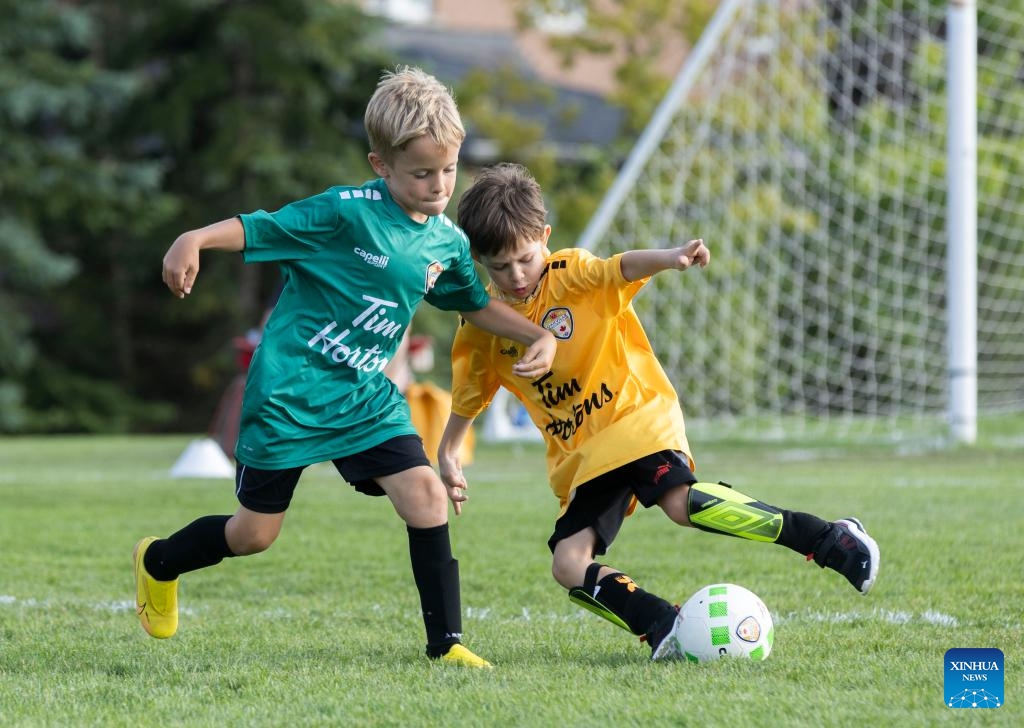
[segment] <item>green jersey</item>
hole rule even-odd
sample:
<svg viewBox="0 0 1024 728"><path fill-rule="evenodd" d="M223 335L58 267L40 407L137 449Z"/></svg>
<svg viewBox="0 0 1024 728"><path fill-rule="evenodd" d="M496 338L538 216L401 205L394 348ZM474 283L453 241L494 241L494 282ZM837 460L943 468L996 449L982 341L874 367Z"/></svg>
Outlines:
<svg viewBox="0 0 1024 728"><path fill-rule="evenodd" d="M283 278L282 291L251 362L243 400L236 460L264 470L296 467L355 454L399 435L415 434L406 400L382 371L395 352L421 299L443 310L475 311L485 307L489 298L476 273L465 234L443 214L421 223L414 222L393 200L382 178L357 187L338 186L270 213L262 210L239 216L245 231L245 262L278 262Z"/></svg>

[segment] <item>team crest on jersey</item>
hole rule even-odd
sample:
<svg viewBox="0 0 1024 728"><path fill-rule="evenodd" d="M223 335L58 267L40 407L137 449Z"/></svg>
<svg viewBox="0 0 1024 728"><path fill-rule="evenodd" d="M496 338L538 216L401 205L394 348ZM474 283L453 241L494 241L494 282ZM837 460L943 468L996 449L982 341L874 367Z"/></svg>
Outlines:
<svg viewBox="0 0 1024 728"><path fill-rule="evenodd" d="M571 312L568 308L562 307L557 307L548 310L543 317L540 323L542 327L550 331L557 339L566 340L571 337L573 330L573 321Z"/></svg>
<svg viewBox="0 0 1024 728"><path fill-rule="evenodd" d="M429 293L436 283L437 279L445 269L443 265L438 261L435 260L427 266L425 284L425 293Z"/></svg>

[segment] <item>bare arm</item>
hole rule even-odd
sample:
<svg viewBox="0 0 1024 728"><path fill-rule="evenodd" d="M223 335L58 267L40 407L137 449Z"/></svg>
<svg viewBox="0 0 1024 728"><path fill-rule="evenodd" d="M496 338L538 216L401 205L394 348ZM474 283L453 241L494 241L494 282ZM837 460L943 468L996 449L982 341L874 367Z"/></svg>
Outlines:
<svg viewBox="0 0 1024 728"><path fill-rule="evenodd" d="M632 250L623 254L620 260L622 274L628 281L635 281L668 269L685 270L695 263L704 268L710 261L710 252L701 239L697 239L677 248L646 250Z"/></svg>
<svg viewBox="0 0 1024 728"><path fill-rule="evenodd" d="M175 296L181 298L190 293L199 270L199 251L205 249L214 249L235 252L241 252L245 246L244 230L241 222L236 216L180 235L169 248L163 259L163 281Z"/></svg>
<svg viewBox="0 0 1024 728"><path fill-rule="evenodd" d="M525 377L536 377L549 371L552 365L556 349L556 342L552 334L515 311L507 305L492 298L485 308L472 312L463 312L462 316L477 327L501 337L511 339L528 346L525 353L513 366L513 370L517 375Z"/></svg>
<svg viewBox="0 0 1024 728"><path fill-rule="evenodd" d="M460 515L462 503L468 499L465 490L469 487L463 474L460 460L458 454L463 441L468 433L472 424L473 419L450 413L449 418L442 436L437 454L440 476L448 491L448 495L453 504L456 515Z"/></svg>

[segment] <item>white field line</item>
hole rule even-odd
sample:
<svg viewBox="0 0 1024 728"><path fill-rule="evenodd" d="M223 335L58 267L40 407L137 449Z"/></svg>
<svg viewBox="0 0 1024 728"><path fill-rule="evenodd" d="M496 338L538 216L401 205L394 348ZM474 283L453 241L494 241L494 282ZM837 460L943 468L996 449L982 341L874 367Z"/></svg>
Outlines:
<svg viewBox="0 0 1024 728"><path fill-rule="evenodd" d="M915 612L874 608L869 610L841 612L806 610L773 615L776 624L824 623L829 624L842 624L868 622L878 622L892 624L925 624L950 628L961 626L959 619L955 616L932 610ZM517 614L503 608L470 606L465 608L464 617L469 620L509 623L520 622L562 623L593 618L590 614L580 610L553 613L533 610L522 606ZM17 607L25 609L35 609L66 608L67 604L48 599L23 599L8 595L0 595L0 607ZM97 611L122 612L131 612L135 610L134 600L114 600L94 603L86 606ZM266 615L284 619L293 616L285 606L266 609ZM384 615L394 611L393 605L372 604L366 607L369 611ZM180 613L187 615L196 615L203 609L181 606ZM1007 628L1017 629L1021 626L1017 624L1006 624Z"/></svg>
<svg viewBox="0 0 1024 728"><path fill-rule="evenodd" d="M59 601L51 599L38 599L32 598L22 599L9 595L0 595L0 607L19 607L25 609L34 609L45 610L53 608L65 609L68 604L64 601ZM113 612L135 612L136 606L134 600L117 600L92 603L84 606L96 611ZM187 607L179 607L179 613L189 615L196 615L199 610Z"/></svg>
<svg viewBox="0 0 1024 728"><path fill-rule="evenodd" d="M834 624L861 622L881 622L893 624L908 624L917 622L947 627L957 627L960 623L956 617L932 610L916 613L906 611L875 608L867 611L839 612L805 611L791 612L780 615L773 615L776 623L795 623L808 622Z"/></svg>

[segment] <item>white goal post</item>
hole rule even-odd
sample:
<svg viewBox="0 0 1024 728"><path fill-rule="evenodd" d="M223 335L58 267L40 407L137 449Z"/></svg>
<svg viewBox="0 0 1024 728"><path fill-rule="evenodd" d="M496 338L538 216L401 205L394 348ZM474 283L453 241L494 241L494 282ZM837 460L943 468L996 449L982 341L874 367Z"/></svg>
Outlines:
<svg viewBox="0 0 1024 728"><path fill-rule="evenodd" d="M689 420L713 422L716 432L785 435L821 428L874 437L935 436L969 442L975 439L975 413L1024 412L1024 92L1024 1L976 6L972 0L723 0L578 243L604 256L632 248L663 247L703 236L713 253L707 270L657 276L634 301L655 348L680 393Z"/></svg>

